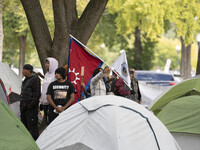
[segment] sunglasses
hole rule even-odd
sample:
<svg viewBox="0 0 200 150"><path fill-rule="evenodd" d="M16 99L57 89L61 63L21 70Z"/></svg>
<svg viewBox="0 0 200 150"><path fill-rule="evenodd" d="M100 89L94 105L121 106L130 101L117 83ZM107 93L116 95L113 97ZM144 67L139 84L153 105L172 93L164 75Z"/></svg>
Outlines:
<svg viewBox="0 0 200 150"><path fill-rule="evenodd" d="M134 71L130 71L130 74L134 74L136 72Z"/></svg>

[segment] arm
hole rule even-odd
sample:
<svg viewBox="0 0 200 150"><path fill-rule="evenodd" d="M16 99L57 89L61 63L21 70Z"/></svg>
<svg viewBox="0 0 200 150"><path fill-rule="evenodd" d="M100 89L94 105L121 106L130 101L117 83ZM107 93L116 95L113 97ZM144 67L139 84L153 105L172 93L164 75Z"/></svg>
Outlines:
<svg viewBox="0 0 200 150"><path fill-rule="evenodd" d="M57 107L53 101L51 97L51 95L47 94L47 99L50 105L55 109L57 108Z"/></svg>
<svg viewBox="0 0 200 150"><path fill-rule="evenodd" d="M65 104L62 108L61 106L62 111L63 111L71 105L74 100L74 98L75 94L73 93L71 93L70 96L70 98L66 105Z"/></svg>
<svg viewBox="0 0 200 150"><path fill-rule="evenodd" d="M52 96L48 94L47 96L47 100L48 100L50 105L55 109L56 109L56 111L60 113L60 112L64 111L62 109L62 107L57 107L53 101L51 97Z"/></svg>
<svg viewBox="0 0 200 150"><path fill-rule="evenodd" d="M41 86L40 79L37 77L33 77L32 81L31 85L32 83L32 89L33 95L32 100L30 104L28 106L29 109L38 105L40 96L41 96Z"/></svg>
<svg viewBox="0 0 200 150"><path fill-rule="evenodd" d="M100 80L100 78L104 76L103 72L99 72L98 74L91 79L91 84L93 84L93 85Z"/></svg>
<svg viewBox="0 0 200 150"><path fill-rule="evenodd" d="M35 73L40 77L44 79L44 75L43 75L39 72Z"/></svg>

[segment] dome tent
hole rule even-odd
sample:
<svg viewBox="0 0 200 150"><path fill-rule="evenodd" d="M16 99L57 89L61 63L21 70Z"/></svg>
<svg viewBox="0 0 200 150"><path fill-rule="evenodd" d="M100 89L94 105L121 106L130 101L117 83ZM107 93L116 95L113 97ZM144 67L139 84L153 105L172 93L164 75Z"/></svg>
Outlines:
<svg viewBox="0 0 200 150"><path fill-rule="evenodd" d="M38 146L37 145L32 137L28 131L22 123L16 116L8 107L4 102L0 100L0 149L3 150L39 150Z"/></svg>
<svg viewBox="0 0 200 150"><path fill-rule="evenodd" d="M145 150L150 149L157 150L178 150L180 149L176 142L172 136L166 128L152 113L142 106L132 101L122 97L110 95L108 96L97 96L86 99L75 104L63 112L45 129L36 142L41 150L50 149L64 149L64 147L68 147L74 144L80 143L89 149L100 150L98 149L105 150L125 150L123 149L129 150L136 149Z"/></svg>
<svg viewBox="0 0 200 150"><path fill-rule="evenodd" d="M172 134L180 146L182 150L188 150L190 149L195 150L199 150L200 144L200 108L200 96L195 95L193 96L187 96L179 98L167 104L160 112L157 116L163 123L168 129Z"/></svg>
<svg viewBox="0 0 200 150"><path fill-rule="evenodd" d="M195 95L200 95L200 78L190 78L192 79L185 80L180 83L176 85L175 85L166 92L165 92L162 94L157 98L152 103L149 107L156 115L170 102L178 98L186 96Z"/></svg>
<svg viewBox="0 0 200 150"><path fill-rule="evenodd" d="M12 70L11 69L9 66L4 63L0 62L0 71L1 69L0 77L1 85L5 90L5 92L8 97L8 102L4 101L11 109L16 115L19 119L20 117L20 113L19 109L20 99L21 87L22 81L20 77Z"/></svg>

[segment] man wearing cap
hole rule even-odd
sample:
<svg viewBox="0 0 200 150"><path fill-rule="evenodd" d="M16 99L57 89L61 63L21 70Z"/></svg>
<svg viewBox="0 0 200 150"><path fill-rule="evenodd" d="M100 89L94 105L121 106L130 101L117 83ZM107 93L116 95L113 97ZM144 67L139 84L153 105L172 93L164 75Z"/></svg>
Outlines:
<svg viewBox="0 0 200 150"><path fill-rule="evenodd" d="M39 135L38 130L38 111L39 99L41 95L41 85L39 77L33 72L33 66L29 64L27 64L23 66L23 70L22 73L25 78L23 82L22 81L21 96L20 106L21 116L21 120L30 133L34 139L35 140L37 139Z"/></svg>
<svg viewBox="0 0 200 150"><path fill-rule="evenodd" d="M74 100L74 95L76 92L75 88L74 88L73 84L65 79L66 71L63 67L59 67L61 68L57 68L55 72L55 76L57 80L53 82L52 81L48 87L47 92L47 100L48 100L50 105L49 106L49 114L48 112L49 123L51 123L57 116L71 105Z"/></svg>

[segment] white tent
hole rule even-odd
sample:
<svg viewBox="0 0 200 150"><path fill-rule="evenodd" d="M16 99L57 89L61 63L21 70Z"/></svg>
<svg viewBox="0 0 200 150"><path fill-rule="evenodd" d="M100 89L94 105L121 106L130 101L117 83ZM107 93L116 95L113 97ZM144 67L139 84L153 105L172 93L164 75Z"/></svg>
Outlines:
<svg viewBox="0 0 200 150"><path fill-rule="evenodd" d="M19 96L21 92L21 86L22 80L9 66L4 63L0 62L0 80L2 81L6 91L6 93L9 99L8 104L12 110L17 116L19 119L20 115L19 107L20 101L20 96Z"/></svg>
<svg viewBox="0 0 200 150"><path fill-rule="evenodd" d="M45 129L36 142L41 150L60 150L65 148L68 150L72 150L74 146L83 145L83 149L87 150L91 149L96 150L134 150L132 149L141 150L178 150L180 149L176 142L172 136L166 128L154 115L145 108L135 102L119 96L108 95L106 96L98 96L92 97L75 104L62 113Z"/></svg>
<svg viewBox="0 0 200 150"><path fill-rule="evenodd" d="M150 103L153 103L156 98L160 96L159 95L165 92L173 86L160 86L149 84L148 84L144 81L139 81L139 86L142 97L142 105L146 107L148 107L152 104Z"/></svg>

